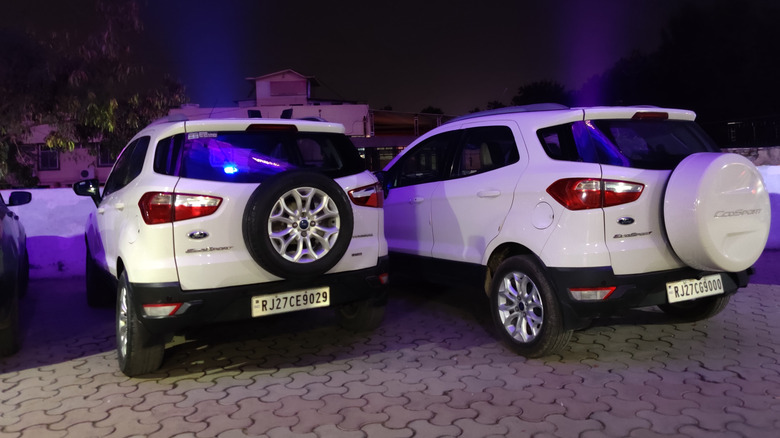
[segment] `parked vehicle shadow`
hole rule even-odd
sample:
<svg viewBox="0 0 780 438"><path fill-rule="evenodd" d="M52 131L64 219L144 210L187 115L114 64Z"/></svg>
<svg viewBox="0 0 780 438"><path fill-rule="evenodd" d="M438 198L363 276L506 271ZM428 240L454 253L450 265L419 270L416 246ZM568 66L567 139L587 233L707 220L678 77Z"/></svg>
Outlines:
<svg viewBox="0 0 780 438"><path fill-rule="evenodd" d="M114 319L114 308L95 309L87 306L84 290L84 277L69 277L63 278L31 279L28 292L20 301L21 350L14 355L0 360L0 373L3 373L50 365L109 351L115 348Z"/></svg>

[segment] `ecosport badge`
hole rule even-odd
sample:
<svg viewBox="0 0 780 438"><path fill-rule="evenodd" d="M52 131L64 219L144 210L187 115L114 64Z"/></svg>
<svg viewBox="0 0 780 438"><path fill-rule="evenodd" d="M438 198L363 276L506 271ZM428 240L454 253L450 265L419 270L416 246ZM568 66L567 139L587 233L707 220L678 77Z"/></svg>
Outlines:
<svg viewBox="0 0 780 438"><path fill-rule="evenodd" d="M198 249L193 248L186 250L186 253L197 253L208 252L221 251L225 251L229 250L233 248L232 246L229 246L225 247L214 247L196 248Z"/></svg>
<svg viewBox="0 0 780 438"><path fill-rule="evenodd" d="M747 210L739 209L740 210L724 211L720 210L720 211L715 212L714 217L716 218L733 217L756 215L761 213L762 209L751 209Z"/></svg>

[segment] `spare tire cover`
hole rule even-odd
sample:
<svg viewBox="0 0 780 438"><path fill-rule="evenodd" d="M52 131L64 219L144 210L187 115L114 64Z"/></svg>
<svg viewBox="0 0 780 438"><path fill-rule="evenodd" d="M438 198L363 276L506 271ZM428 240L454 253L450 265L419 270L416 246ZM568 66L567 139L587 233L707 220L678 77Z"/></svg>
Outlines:
<svg viewBox="0 0 780 438"><path fill-rule="evenodd" d="M739 154L698 153L686 157L672 173L665 192L663 214L667 234L673 250L684 263L699 270L737 272L749 268L760 256L768 239L771 215L769 197L760 173L750 161Z"/></svg>
<svg viewBox="0 0 780 438"><path fill-rule="evenodd" d="M282 278L298 278L316 276L324 273L336 265L345 253L351 241L353 230L353 214L350 201L342 188L332 179L320 173L304 171L291 171L278 174L268 179L255 189L246 206L243 219L243 237L248 250L256 262L267 271Z"/></svg>

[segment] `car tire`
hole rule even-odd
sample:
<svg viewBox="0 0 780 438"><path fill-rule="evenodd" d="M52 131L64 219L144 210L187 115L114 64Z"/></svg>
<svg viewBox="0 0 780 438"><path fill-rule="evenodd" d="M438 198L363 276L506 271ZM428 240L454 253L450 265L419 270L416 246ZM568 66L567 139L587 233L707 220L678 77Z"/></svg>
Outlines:
<svg viewBox="0 0 780 438"><path fill-rule="evenodd" d="M10 356L18 351L20 347L19 328L19 296L18 291L12 289L12 291L8 306L9 306L6 317L0 320L0 357Z"/></svg>
<svg viewBox="0 0 780 438"><path fill-rule="evenodd" d="M116 336L118 361L120 370L126 375L130 377L146 374L159 369L163 360L165 347L163 342L152 337L141 323L136 311L136 307L133 301L133 291L125 270L120 275L117 289L116 318Z"/></svg>
<svg viewBox="0 0 780 438"><path fill-rule="evenodd" d="M687 157L680 162L671 175L664 195L663 216L667 237L675 253L686 265L702 271L715 271L738 272L748 268L757 261L768 239L771 218L769 196L760 173L748 159L737 154L697 153Z"/></svg>
<svg viewBox="0 0 780 438"><path fill-rule="evenodd" d="M658 306L662 311L668 315L686 322L694 322L708 319L720 313L729 303L731 295L721 295L717 296L706 297L684 302L663 304Z"/></svg>
<svg viewBox="0 0 780 438"><path fill-rule="evenodd" d="M345 329L355 332L371 331L380 326L385 316L386 306L384 303L378 303L371 299L346 304L336 307L335 311L338 325Z"/></svg>
<svg viewBox="0 0 780 438"><path fill-rule="evenodd" d="M526 357L543 357L558 352L567 344L572 335L572 330L564 329L562 314L551 283L540 264L529 256L514 256L508 258L501 263L493 276L490 286L490 306L495 327L501 338L512 350Z"/></svg>
<svg viewBox="0 0 780 438"><path fill-rule="evenodd" d="M94 308L107 307L113 306L116 295L109 293L110 287L106 274L99 268L92 255L87 244L85 266L85 286L87 305Z"/></svg>
<svg viewBox="0 0 780 438"><path fill-rule="evenodd" d="M345 253L351 240L353 229L353 216L351 204L344 191L334 180L322 174L303 171L278 173L261 184L251 196L244 213L243 224L243 235L247 249L258 264L272 274L282 278L307 278L323 274L337 264Z"/></svg>

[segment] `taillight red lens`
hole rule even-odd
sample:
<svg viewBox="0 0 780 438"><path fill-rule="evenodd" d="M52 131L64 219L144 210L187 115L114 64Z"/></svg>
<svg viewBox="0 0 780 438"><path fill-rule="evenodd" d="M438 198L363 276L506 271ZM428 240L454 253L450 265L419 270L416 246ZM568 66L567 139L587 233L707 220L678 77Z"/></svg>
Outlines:
<svg viewBox="0 0 780 438"><path fill-rule="evenodd" d="M169 193L163 193L151 192L143 194L138 204L142 214L145 223L149 225L172 222L173 220L173 212L172 208L173 202L173 194Z"/></svg>
<svg viewBox="0 0 780 438"><path fill-rule="evenodd" d="M581 210L613 206L633 202L639 198L644 188L643 184L625 181L595 179L591 178L565 178L557 181L548 187L547 192L558 202L569 210Z"/></svg>
<svg viewBox="0 0 780 438"><path fill-rule="evenodd" d="M142 196L138 204L142 214L145 223L151 225L155 224L166 223L199 217L207 216L214 213L218 208L223 198L209 196L186 194L176 194L164 192L149 192Z"/></svg>
<svg viewBox="0 0 780 438"><path fill-rule="evenodd" d="M176 194L174 206L174 220L176 221L211 215L216 211L221 203L222 198L216 197L198 195L182 194Z"/></svg>
<svg viewBox="0 0 780 438"><path fill-rule="evenodd" d="M381 186L377 183L372 185L362 187L351 190L348 193L351 200L355 205L378 208L382 208L384 199Z"/></svg>
<svg viewBox="0 0 780 438"><path fill-rule="evenodd" d="M604 207L619 205L632 202L638 199L643 191L644 185L639 183L611 180L604 180Z"/></svg>
<svg viewBox="0 0 780 438"><path fill-rule="evenodd" d="M601 190L601 183L599 179L588 179L570 178L558 180L547 188L547 192L557 201L569 210L579 210L596 208L600 208L602 195Z"/></svg>

